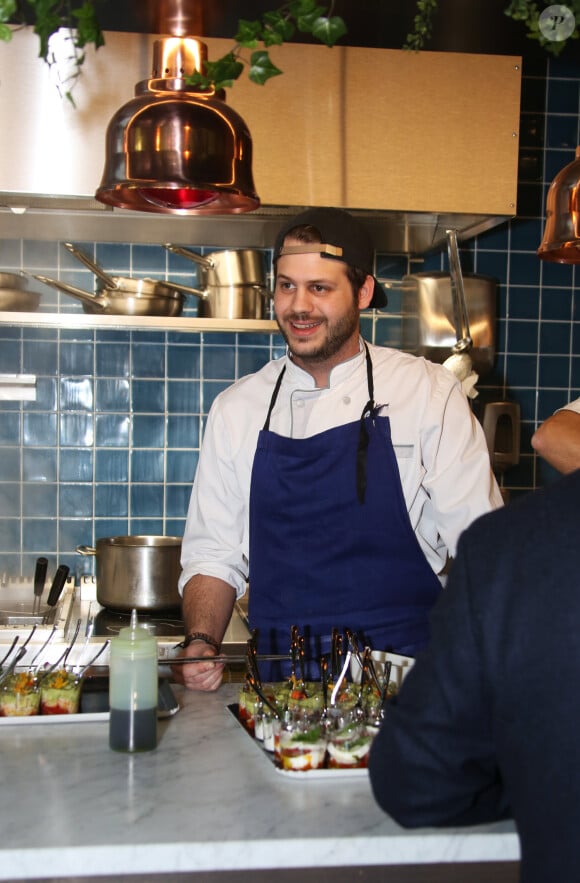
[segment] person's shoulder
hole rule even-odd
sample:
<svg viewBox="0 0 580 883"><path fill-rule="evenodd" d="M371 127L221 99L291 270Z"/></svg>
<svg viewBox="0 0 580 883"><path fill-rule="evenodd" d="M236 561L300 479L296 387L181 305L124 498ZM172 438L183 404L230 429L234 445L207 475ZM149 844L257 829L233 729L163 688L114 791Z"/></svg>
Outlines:
<svg viewBox="0 0 580 883"><path fill-rule="evenodd" d="M273 388L280 373L286 363L285 357L270 360L256 371L245 375L240 378L224 390L219 397L222 402L228 402L245 398L246 396L253 397L256 393L261 394L265 390Z"/></svg>
<svg viewBox="0 0 580 883"><path fill-rule="evenodd" d="M571 526L580 522L580 470L564 475L551 484L528 492L510 502L505 506L484 514L471 524L464 533L466 540L480 540L487 535L499 536L503 538L521 536L522 542L529 544L530 537L537 531L540 536L548 524L551 532L561 529L569 531Z"/></svg>
<svg viewBox="0 0 580 883"><path fill-rule="evenodd" d="M562 411L570 411L575 413L580 414L580 397L576 399L569 402L555 413L559 413Z"/></svg>
<svg viewBox="0 0 580 883"><path fill-rule="evenodd" d="M401 367L405 369L412 369L416 371L447 379L453 382L454 376L450 371L439 364L420 356L390 347L367 343L373 364L379 366L383 365Z"/></svg>
<svg viewBox="0 0 580 883"><path fill-rule="evenodd" d="M378 346L368 344L373 365L373 372L378 382L387 382L396 386L400 381L406 391L410 385L418 392L421 388L426 396L432 396L438 399L446 399L455 386L460 387L459 382L453 373L441 365L416 355L388 347Z"/></svg>

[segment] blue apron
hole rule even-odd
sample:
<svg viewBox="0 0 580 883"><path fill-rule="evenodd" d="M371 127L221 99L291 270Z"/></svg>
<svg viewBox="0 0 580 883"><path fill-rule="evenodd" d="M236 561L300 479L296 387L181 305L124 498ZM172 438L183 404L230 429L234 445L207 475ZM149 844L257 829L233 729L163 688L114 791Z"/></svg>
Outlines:
<svg viewBox="0 0 580 883"><path fill-rule="evenodd" d="M279 375L263 430L259 433L251 479L249 519L249 622L258 632L258 653L289 653L291 625L297 625L307 642L308 678L319 677L319 656L330 651L332 629L355 631L367 645L413 655L428 642L428 615L442 587L422 552L409 519L392 442L389 417L380 417L373 399L372 361L365 343L369 397L360 420L303 439L285 438L269 430L270 418L284 374ZM290 666L260 663L262 680L276 680L288 675Z"/></svg>

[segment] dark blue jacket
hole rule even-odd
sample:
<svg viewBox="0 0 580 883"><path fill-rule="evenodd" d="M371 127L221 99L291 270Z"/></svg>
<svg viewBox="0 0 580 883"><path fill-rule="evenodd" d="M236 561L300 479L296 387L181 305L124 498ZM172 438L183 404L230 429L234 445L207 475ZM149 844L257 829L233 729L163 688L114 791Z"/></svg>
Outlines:
<svg viewBox="0 0 580 883"><path fill-rule="evenodd" d="M370 763L371 784L378 804L406 827L470 825L513 817L521 839L521 883L565 883L580 879L580 471L477 520L462 536L447 586L431 615L431 642L408 675L398 698L389 704L385 722L373 746Z"/></svg>

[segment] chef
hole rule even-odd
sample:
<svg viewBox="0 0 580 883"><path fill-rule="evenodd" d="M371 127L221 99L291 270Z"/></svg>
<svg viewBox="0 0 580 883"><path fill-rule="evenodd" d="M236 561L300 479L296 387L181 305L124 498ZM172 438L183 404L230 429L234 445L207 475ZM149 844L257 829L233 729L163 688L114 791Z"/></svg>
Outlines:
<svg viewBox="0 0 580 883"><path fill-rule="evenodd" d="M307 656L315 661L328 650L332 628L353 630L373 647L412 655L428 642L428 615L441 590L440 575L454 553L459 535L476 517L502 504L483 436L458 381L446 368L390 348L370 345L360 335L360 311L386 305L385 292L373 275L374 247L364 224L349 213L334 208L312 208L289 221L277 236L273 257L275 272L274 311L288 348L285 355L235 383L216 398L208 417L183 538L181 587L186 628L185 655L209 657L207 661L174 667L175 674L191 689L214 690L221 684L223 666L210 660L218 650L236 599L244 594L249 579L249 621L257 631L259 653L289 653L291 625L296 624L308 640ZM265 679L280 676L274 669L262 667Z"/></svg>

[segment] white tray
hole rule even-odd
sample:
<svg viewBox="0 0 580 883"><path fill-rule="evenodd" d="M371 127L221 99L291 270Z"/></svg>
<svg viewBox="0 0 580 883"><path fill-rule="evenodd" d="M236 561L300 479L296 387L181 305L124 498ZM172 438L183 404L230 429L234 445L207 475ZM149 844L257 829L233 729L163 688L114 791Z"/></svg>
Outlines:
<svg viewBox="0 0 580 883"><path fill-rule="evenodd" d="M49 715L13 716L0 717L0 727L5 726L25 725L28 726L49 724L47 725L81 723L89 723L109 720L109 712L95 712L93 713L63 714Z"/></svg>
<svg viewBox="0 0 580 883"><path fill-rule="evenodd" d="M277 766L273 754L265 750L262 745L243 725L239 719L238 708L238 703L233 703L226 706L237 722L242 730L255 745L262 755L266 758L277 774L291 781L300 782L306 782L322 779L328 781L332 781L338 778L368 778L368 769L364 768L347 769L349 768L326 769L326 768L302 771L298 770L284 770Z"/></svg>
<svg viewBox="0 0 580 883"><path fill-rule="evenodd" d="M283 770L273 764L276 773L291 781L307 782L315 779L320 780L332 781L338 778L368 778L368 768L340 769L318 769L303 771Z"/></svg>

